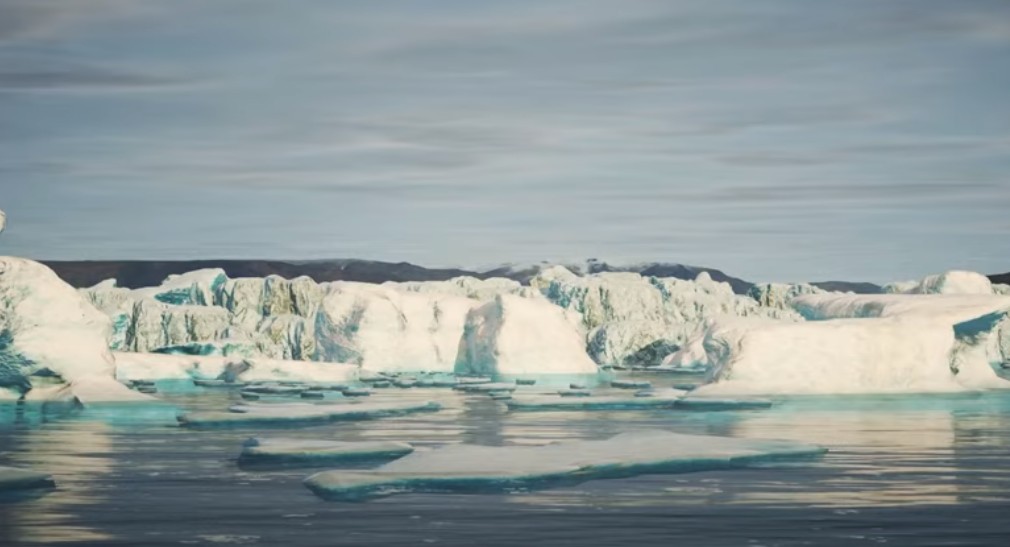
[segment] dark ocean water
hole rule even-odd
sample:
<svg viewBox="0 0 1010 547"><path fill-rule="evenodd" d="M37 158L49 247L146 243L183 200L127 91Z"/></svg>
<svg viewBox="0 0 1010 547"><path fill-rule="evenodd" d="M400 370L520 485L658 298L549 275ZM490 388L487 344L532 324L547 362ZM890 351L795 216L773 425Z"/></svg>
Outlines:
<svg viewBox="0 0 1010 547"><path fill-rule="evenodd" d="M392 390L372 398L432 398L446 405L442 412L287 430L237 429L197 432L175 426L176 409L221 409L237 394L209 389L163 396L175 406L95 408L69 416L47 416L0 406L0 465L25 466L54 474L59 488L27 496L0 498L0 547L47 544L180 546L185 545L329 546L334 545L567 545L578 546L651 545L1010 545L1010 394L789 398L769 410L714 412L663 410L640 412L511 412L483 395L466 396L443 389ZM406 440L423 446L457 442L500 445L583 438L603 439L623 431L655 428L686 433L788 439L820 444L831 451L817 459L735 470L590 481L576 486L510 494L408 494L361 503L326 502L312 495L300 482L315 469L241 469L235 462L242 440L256 434L349 440ZM682 381L659 378L657 384Z"/></svg>

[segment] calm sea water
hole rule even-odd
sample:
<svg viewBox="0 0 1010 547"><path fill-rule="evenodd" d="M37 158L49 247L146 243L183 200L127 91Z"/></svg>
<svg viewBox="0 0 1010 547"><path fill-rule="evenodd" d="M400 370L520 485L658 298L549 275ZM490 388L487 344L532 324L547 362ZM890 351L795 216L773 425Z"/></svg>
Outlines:
<svg viewBox="0 0 1010 547"><path fill-rule="evenodd" d="M242 440L265 430L192 431L174 426L176 409L219 409L238 398L234 393L210 390L163 395L174 406L91 409L71 416L45 417L0 406L0 465L19 465L53 473L60 487L40 494L0 499L0 547L44 544L115 545L258 545L262 546L401 545L741 545L1010 545L1010 394L939 396L789 398L769 410L720 412L657 411L639 412L511 412L483 395L466 396L443 389L392 390L372 398L436 399L446 406L444 411L397 418L268 432L275 435L350 440L405 440L421 445L472 443L491 445L534 444L566 439L605 438L626 430L660 428L687 433L798 440L828 446L830 453L818 459L739 470L591 481L572 487L511 494L408 494L362 503L324 502L300 485L312 469L240 469L235 462ZM654 377L658 386L683 380Z"/></svg>

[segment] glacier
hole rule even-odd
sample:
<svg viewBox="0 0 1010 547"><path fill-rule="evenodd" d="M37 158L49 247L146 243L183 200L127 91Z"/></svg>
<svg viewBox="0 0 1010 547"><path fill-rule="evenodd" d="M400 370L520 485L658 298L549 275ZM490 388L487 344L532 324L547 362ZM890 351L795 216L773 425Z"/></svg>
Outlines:
<svg viewBox="0 0 1010 547"><path fill-rule="evenodd" d="M628 477L648 473L678 473L743 467L756 463L821 455L828 450L818 446L771 440L750 440L711 436L690 435L654 430L624 433L605 440L566 441L542 446L509 446L449 445L426 451L418 451L373 470L366 471L346 470L325 471L310 476L303 482L313 493L327 500L354 501L408 492L505 491L547 487L596 479Z"/></svg>
<svg viewBox="0 0 1010 547"><path fill-rule="evenodd" d="M729 284L713 282L706 272L693 281L644 277L634 273L601 273L580 277L560 266L541 270L526 286L507 279L462 277L444 281L371 284L348 282L316 283L306 277L288 281L278 277L229 279L222 270L203 270L170 277L158 287L134 290L116 287L113 279L81 291L114 320L112 349L127 351L350 362L370 371L447 371L488 368L480 343L464 330L468 321L473 326L503 299L509 313L522 314L525 307L540 307L544 320L553 322L554 313L537 303L549 303L566 310L565 316L581 340L582 350L576 350L568 334L558 339L569 353L564 370L588 370L583 353L598 364L625 364L638 367L654 366L681 347L707 318L718 316L759 316L794 321L803 319L791 309L763 305L751 297L734 294ZM552 345L524 348L526 353L555 351ZM536 372L551 372L542 365Z"/></svg>
<svg viewBox="0 0 1010 547"><path fill-rule="evenodd" d="M59 283L62 298L83 310L93 359L74 359L72 369L60 374L60 355L49 356L21 332L16 353L10 353L12 329L0 332L6 369L18 369L17 378L31 378L35 398L64 397L67 383L44 378L85 374L75 389L92 397L117 388L107 381L114 375L123 381L168 378L212 379L243 365L242 381L351 382L368 374L418 372L487 376L511 380L543 375L595 377L600 366L619 365L658 371L708 370L708 384L699 388L699 395L908 392L1006 388L995 369L1010 361L1010 298L980 274L953 271L887 287L890 293L870 295L829 292L808 284L757 283L743 296L701 272L695 280L654 278L626 272L605 272L582 276L560 267L541 268L525 286L511 280L462 277L446 281L372 284L349 282L316 283L308 278L230 278L215 268L168 277L159 287L126 290L110 280L76 293L49 273L48 283ZM5 388L7 398L20 396L27 382ZM48 364L37 372L16 359ZM2 283L8 292L19 281L7 276ZM59 328L62 337L82 330Z"/></svg>

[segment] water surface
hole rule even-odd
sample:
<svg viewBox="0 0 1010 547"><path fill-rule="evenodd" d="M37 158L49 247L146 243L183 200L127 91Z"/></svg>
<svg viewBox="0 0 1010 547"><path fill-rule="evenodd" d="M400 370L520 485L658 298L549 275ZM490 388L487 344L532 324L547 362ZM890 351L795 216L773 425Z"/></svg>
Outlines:
<svg viewBox="0 0 1010 547"><path fill-rule="evenodd" d="M72 544L85 545L483 545L533 544L538 545L1006 545L1010 536L1010 394L994 393L938 396L816 397L782 399L770 410L711 412L664 410L633 412L510 412L484 395L464 395L445 389L390 389L372 398L433 398L447 407L442 412L286 430L238 429L195 431L175 426L176 409L219 409L238 399L236 392L202 389L162 395L175 406L94 408L68 416L45 416L8 407L0 408L0 465L18 465L53 473L60 487L52 491L0 500L0 545ZM405 440L416 444L473 443L489 445L536 444L567 439L602 439L627 430L661 428L684 433L786 439L820 444L832 450L821 458L745 469L592 481L571 487L504 494L408 494L362 503L324 502L300 484L314 469L241 469L235 462L242 440L257 434L349 440ZM681 382L682 378L651 378L659 385Z"/></svg>

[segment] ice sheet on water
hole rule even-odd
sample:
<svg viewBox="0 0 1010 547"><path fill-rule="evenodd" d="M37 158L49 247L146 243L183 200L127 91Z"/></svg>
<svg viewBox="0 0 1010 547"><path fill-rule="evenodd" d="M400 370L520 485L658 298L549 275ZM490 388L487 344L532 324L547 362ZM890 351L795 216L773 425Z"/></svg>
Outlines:
<svg viewBox="0 0 1010 547"><path fill-rule="evenodd" d="M245 442L239 459L240 463L304 463L313 464L354 460L395 458L410 454L414 449L410 444L394 441L365 441L357 442L311 439L277 438L266 438L254 437Z"/></svg>
<svg viewBox="0 0 1010 547"><path fill-rule="evenodd" d="M735 398L724 397L700 396L696 397L688 396L677 401L676 408L710 411L719 410L737 410L760 409L770 408L774 403L769 399L750 397L733 397Z"/></svg>
<svg viewBox="0 0 1010 547"><path fill-rule="evenodd" d="M239 405L231 407L229 412L197 412L180 415L178 419L180 425L187 427L206 428L260 426L283 426L306 425L342 420L362 420L407 414L426 411L438 411L441 406L435 402L425 401L424 402L386 403L347 403L314 405L305 403L271 404L265 405Z"/></svg>
<svg viewBox="0 0 1010 547"><path fill-rule="evenodd" d="M687 435L663 431L641 431L621 434L606 440L568 441L542 446L518 446L496 447L469 445L450 445L423 452L419 451L371 471L328 471L315 474L305 480L306 487L325 499L349 501L407 492L440 492L502 490L543 487L592 479L626 477L646 473L674 473L740 467L755 463L778 459L819 455L826 452L825 448L785 441L740 439L724 437Z"/></svg>
<svg viewBox="0 0 1010 547"><path fill-rule="evenodd" d="M577 397L561 395L542 395L520 396L513 397L507 404L510 410L535 411L562 410L639 410L657 408L673 408L686 392L671 389L654 392L652 396L647 397L615 395L590 395Z"/></svg>
<svg viewBox="0 0 1010 547"><path fill-rule="evenodd" d="M517 389L517 385L514 383L495 382L495 383L461 384L460 384L455 387L456 390L470 393L482 393L508 391L513 391Z"/></svg>

